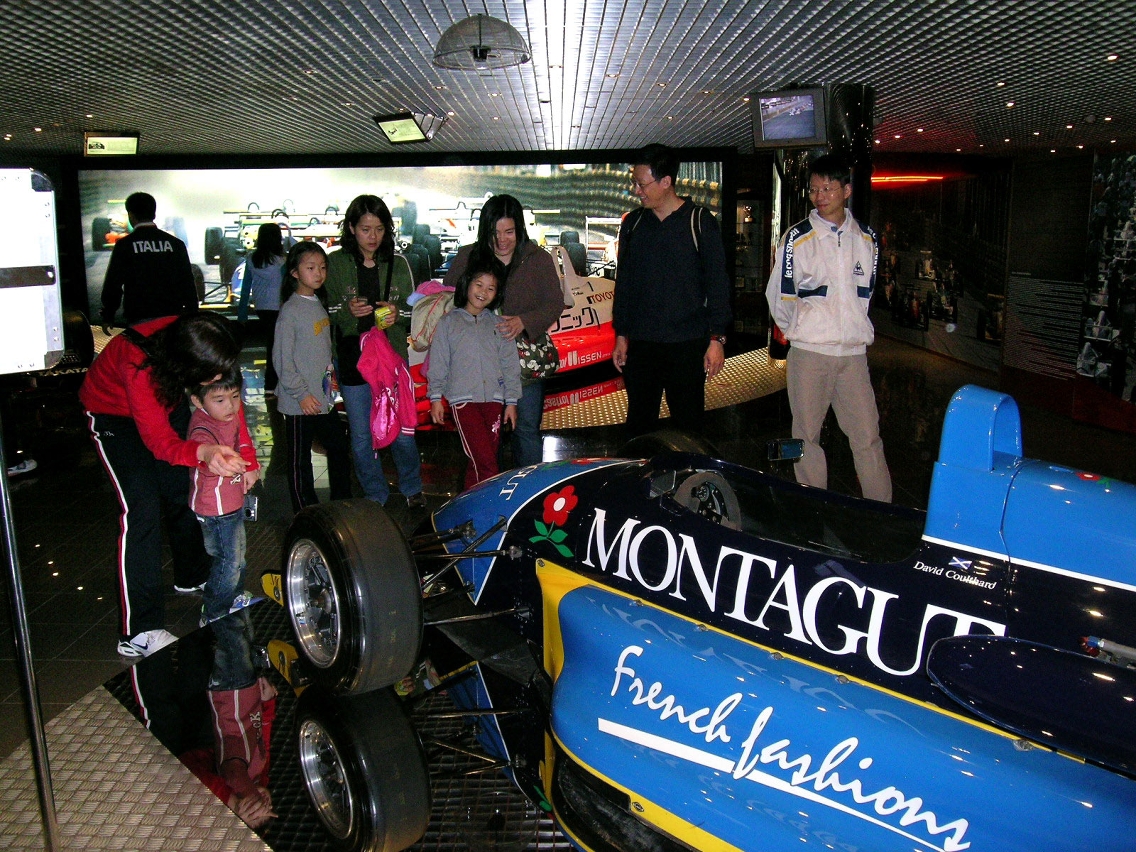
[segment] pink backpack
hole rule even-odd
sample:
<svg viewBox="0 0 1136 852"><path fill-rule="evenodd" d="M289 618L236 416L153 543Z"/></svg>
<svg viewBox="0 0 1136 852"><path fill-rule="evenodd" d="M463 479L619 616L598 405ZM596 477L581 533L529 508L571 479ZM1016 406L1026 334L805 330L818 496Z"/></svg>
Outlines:
<svg viewBox="0 0 1136 852"><path fill-rule="evenodd" d="M377 328L373 328L361 336L361 353L357 368L372 390L372 402L370 420L373 448L377 450L387 447L401 434L413 435L417 424L417 416L414 399L413 385L407 364L392 347L385 333Z"/></svg>

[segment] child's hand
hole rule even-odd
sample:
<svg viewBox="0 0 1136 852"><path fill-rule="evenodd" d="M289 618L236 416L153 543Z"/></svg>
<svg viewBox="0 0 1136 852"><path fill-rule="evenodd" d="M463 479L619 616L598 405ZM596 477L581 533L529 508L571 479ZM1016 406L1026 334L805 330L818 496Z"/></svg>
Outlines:
<svg viewBox="0 0 1136 852"><path fill-rule="evenodd" d="M511 428L515 428L517 420L517 407L515 404L505 405L503 417L503 422Z"/></svg>
<svg viewBox="0 0 1136 852"><path fill-rule="evenodd" d="M300 407L304 415L317 415L323 413L323 407L320 401L314 396L310 394L300 401Z"/></svg>
<svg viewBox="0 0 1136 852"><path fill-rule="evenodd" d="M254 486L259 479L259 469L245 471L243 475L243 493L248 493Z"/></svg>
<svg viewBox="0 0 1136 852"><path fill-rule="evenodd" d="M438 425L442 425L444 421L444 406L442 400L435 400L431 402L431 418L432 422Z"/></svg>

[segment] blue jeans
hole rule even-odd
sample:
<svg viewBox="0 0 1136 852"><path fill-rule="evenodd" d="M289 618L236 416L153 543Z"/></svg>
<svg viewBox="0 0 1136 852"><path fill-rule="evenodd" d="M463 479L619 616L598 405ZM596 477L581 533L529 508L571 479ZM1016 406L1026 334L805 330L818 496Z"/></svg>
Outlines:
<svg viewBox="0 0 1136 852"><path fill-rule="evenodd" d="M544 394L543 380L536 380L523 386L522 396L517 405L517 422L511 439L514 465L520 467L540 463L543 459L543 447L540 429L543 414Z"/></svg>
<svg viewBox="0 0 1136 852"><path fill-rule="evenodd" d="M348 419L348 429L356 475L366 498L385 505L391 493L378 454L373 448L370 421L372 397L369 385L364 385L341 385L341 390ZM414 435L400 435L389 447L396 467L400 492L408 498L422 492L421 461Z"/></svg>
<svg viewBox="0 0 1136 852"><path fill-rule="evenodd" d="M246 535L244 525L243 508L225 515L217 516L197 516L202 532L206 552L213 558L209 577L204 593L203 615L209 622L227 615L235 597L243 590L246 564Z"/></svg>

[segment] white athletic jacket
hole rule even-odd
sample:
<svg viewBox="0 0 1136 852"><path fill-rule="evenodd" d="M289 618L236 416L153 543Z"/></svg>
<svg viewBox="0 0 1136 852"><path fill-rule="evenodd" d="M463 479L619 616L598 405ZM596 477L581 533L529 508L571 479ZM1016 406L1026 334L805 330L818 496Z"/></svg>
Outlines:
<svg viewBox="0 0 1136 852"><path fill-rule="evenodd" d="M844 223L839 229L819 216L814 208L807 219L792 226L779 244L772 273L766 290L771 316L791 343L801 349L836 356L863 354L874 339L874 329L867 315L876 279L877 247L874 231L858 223L846 208Z"/></svg>

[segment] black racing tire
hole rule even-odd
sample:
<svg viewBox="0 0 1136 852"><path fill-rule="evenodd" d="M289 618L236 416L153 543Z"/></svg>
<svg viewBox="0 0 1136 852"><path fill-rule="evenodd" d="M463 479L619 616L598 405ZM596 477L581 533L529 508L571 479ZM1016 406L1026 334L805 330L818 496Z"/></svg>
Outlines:
<svg viewBox="0 0 1136 852"><path fill-rule="evenodd" d="M111 219L107 217L96 217L93 219L91 232L92 240L92 250L96 252L101 252L111 250L107 247L106 240L106 235L112 230Z"/></svg>
<svg viewBox="0 0 1136 852"><path fill-rule="evenodd" d="M294 518L287 534L282 573L285 603L300 652L309 664L313 682L329 691L346 694L359 694L390 686L404 677L417 663L422 633L422 599L417 570L406 539L379 503L356 498L307 507Z"/></svg>
<svg viewBox="0 0 1136 852"><path fill-rule="evenodd" d="M623 458L650 458L661 453L678 452L704 455L719 458L719 452L712 444L699 436L673 429L664 429L633 438L624 444L618 455Z"/></svg>
<svg viewBox="0 0 1136 852"><path fill-rule="evenodd" d="M204 251L205 263L208 265L214 265L219 263L224 245L224 235L222 227L210 227L205 229L204 244Z"/></svg>
<svg viewBox="0 0 1136 852"><path fill-rule="evenodd" d="M309 798L323 826L334 840L334 848L359 852L400 852L417 842L425 833L431 809L429 775L421 743L393 690L387 689L356 696L334 696L312 687L302 692L297 705L296 726L301 775Z"/></svg>

